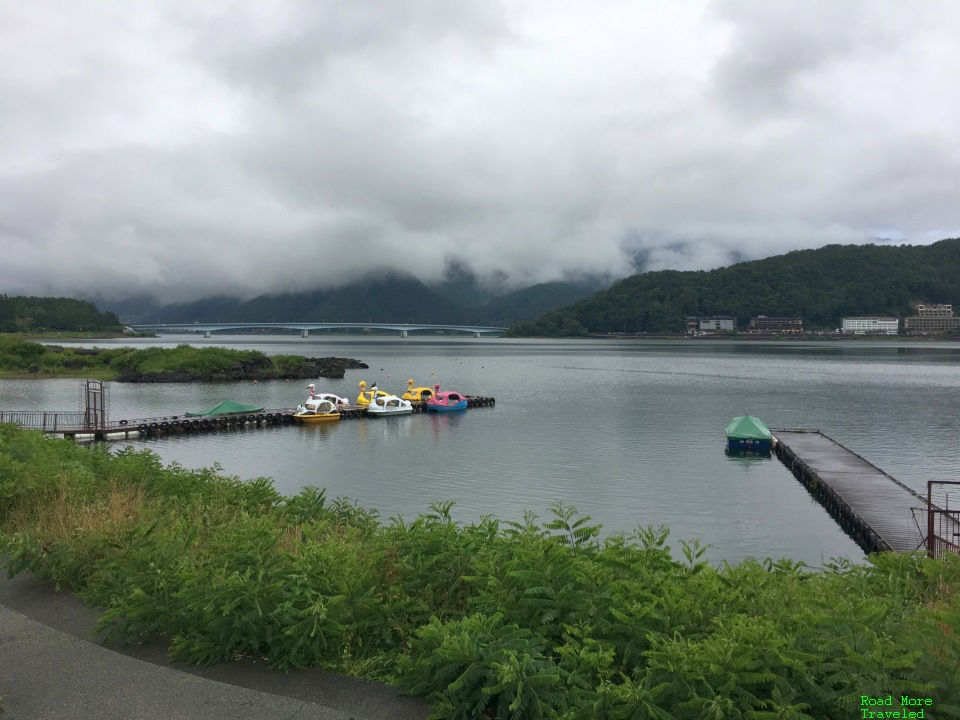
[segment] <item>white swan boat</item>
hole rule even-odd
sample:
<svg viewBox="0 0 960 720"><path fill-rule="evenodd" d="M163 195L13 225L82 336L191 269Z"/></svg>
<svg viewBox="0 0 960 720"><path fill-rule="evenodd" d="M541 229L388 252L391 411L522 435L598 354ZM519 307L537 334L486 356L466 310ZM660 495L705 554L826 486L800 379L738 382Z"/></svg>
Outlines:
<svg viewBox="0 0 960 720"><path fill-rule="evenodd" d="M308 424L338 422L341 418L340 412L335 404L331 401L318 398L313 398L308 400L302 405L298 407L297 411L293 416L295 421Z"/></svg>
<svg viewBox="0 0 960 720"><path fill-rule="evenodd" d="M383 395L377 396L374 391L374 397L367 407L366 414L371 417L384 417L388 416L412 414L413 410L412 404L409 400L405 400L395 395Z"/></svg>

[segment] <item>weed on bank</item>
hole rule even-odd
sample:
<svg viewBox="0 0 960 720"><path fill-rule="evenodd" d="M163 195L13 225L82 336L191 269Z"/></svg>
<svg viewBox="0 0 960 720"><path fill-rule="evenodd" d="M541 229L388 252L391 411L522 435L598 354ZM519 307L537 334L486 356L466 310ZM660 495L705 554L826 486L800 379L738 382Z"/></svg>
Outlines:
<svg viewBox="0 0 960 720"><path fill-rule="evenodd" d="M937 562L918 555L882 553L863 566L841 561L817 571L786 560L711 566L698 543L681 543L674 558L665 530L649 528L600 540L600 528L559 503L545 522L530 514L520 524L488 518L466 525L451 520L451 503L436 503L420 518L386 520L346 500L331 500L314 487L284 498L267 478L244 481L208 470L163 466L150 451L108 452L0 424L0 545L9 573L29 572L58 583L106 610L100 624L122 640L166 636L176 660L201 664L225 662L247 655L265 658L276 669L319 667L398 684L428 700L439 718L860 718L862 698L911 697L930 699L930 717L960 719L960 557Z"/></svg>

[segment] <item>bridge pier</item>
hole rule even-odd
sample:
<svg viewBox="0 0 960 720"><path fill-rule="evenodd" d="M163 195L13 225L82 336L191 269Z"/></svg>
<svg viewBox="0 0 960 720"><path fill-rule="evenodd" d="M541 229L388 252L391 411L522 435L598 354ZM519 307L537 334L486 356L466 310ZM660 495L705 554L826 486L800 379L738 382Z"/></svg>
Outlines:
<svg viewBox="0 0 960 720"><path fill-rule="evenodd" d="M480 338L481 336L480 332L474 332L473 336L475 337L473 338Z"/></svg>
<svg viewBox="0 0 960 720"><path fill-rule="evenodd" d="M404 329L400 331L400 337L403 338L407 338L408 336L408 331Z"/></svg>
<svg viewBox="0 0 960 720"><path fill-rule="evenodd" d="M304 330L301 331L301 338L308 338L309 336L309 330L304 329Z"/></svg>
<svg viewBox="0 0 960 720"><path fill-rule="evenodd" d="M204 338L211 338L211 332L209 331L205 331L204 334Z"/></svg>

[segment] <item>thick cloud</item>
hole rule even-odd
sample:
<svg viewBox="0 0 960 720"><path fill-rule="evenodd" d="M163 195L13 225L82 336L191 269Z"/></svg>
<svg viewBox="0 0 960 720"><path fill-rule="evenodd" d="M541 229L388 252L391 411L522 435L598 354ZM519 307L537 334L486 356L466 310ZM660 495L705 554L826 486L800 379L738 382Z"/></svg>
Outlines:
<svg viewBox="0 0 960 720"><path fill-rule="evenodd" d="M960 170L960 92L952 76L959 60L960 6L948 0L919 3L718 0L703 2L601 0L595 3L404 0L385 2L124 0L38 0L0 6L0 292L35 294L150 294L160 300L186 300L215 292L239 296L331 286L383 268L409 270L428 280L462 264L497 283L525 284L584 273L624 276L640 269L698 269L830 243L863 243L879 237L920 244L959 234L954 187Z"/></svg>

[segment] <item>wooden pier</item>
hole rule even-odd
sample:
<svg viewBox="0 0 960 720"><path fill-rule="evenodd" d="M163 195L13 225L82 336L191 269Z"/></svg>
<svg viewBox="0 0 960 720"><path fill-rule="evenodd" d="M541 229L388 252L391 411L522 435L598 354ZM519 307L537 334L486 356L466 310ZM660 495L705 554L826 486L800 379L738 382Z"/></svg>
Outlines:
<svg viewBox="0 0 960 720"><path fill-rule="evenodd" d="M929 505L926 499L852 451L816 430L774 430L776 455L825 507L847 533L868 553L888 550L910 552L925 549Z"/></svg>

